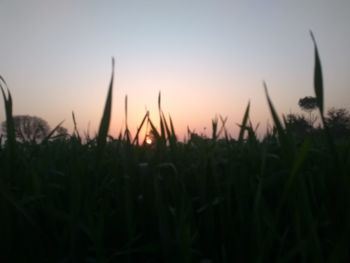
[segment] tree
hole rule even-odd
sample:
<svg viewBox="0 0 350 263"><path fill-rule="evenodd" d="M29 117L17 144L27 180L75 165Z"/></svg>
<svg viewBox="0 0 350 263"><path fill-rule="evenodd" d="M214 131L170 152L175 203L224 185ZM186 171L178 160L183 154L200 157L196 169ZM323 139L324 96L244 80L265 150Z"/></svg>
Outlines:
<svg viewBox="0 0 350 263"><path fill-rule="evenodd" d="M350 134L350 115L348 111L344 108L334 108L334 107L328 110L326 118L325 118L327 126L329 127L334 136L339 137L346 136L344 135Z"/></svg>
<svg viewBox="0 0 350 263"><path fill-rule="evenodd" d="M58 127L55 133L56 133L56 135L62 136L66 136L68 134L68 130L64 127L60 126L61 127Z"/></svg>
<svg viewBox="0 0 350 263"><path fill-rule="evenodd" d="M52 137L52 139L59 140L63 140L67 139L68 135L69 137L68 131L65 127L61 126L59 126L54 133Z"/></svg>
<svg viewBox="0 0 350 263"><path fill-rule="evenodd" d="M294 114L291 113L286 116L286 125L289 130L296 136L298 137L302 137L308 134L313 130L313 126L306 120L304 115L300 115Z"/></svg>
<svg viewBox="0 0 350 263"><path fill-rule="evenodd" d="M309 113L309 123L312 127L317 118L315 117L316 118L312 118L312 111L316 109L317 107L317 101L315 97L308 96L300 99L299 100L298 105L299 105L301 109Z"/></svg>
<svg viewBox="0 0 350 263"><path fill-rule="evenodd" d="M15 132L16 139L21 142L37 142L45 138L49 134L50 128L47 122L41 118L35 116L23 115L19 115L13 117ZM7 131L6 127L7 125L5 120L2 124L2 131L6 136Z"/></svg>
<svg viewBox="0 0 350 263"><path fill-rule="evenodd" d="M317 101L315 97L312 97L309 96L299 99L298 105L305 111L312 111L317 108Z"/></svg>

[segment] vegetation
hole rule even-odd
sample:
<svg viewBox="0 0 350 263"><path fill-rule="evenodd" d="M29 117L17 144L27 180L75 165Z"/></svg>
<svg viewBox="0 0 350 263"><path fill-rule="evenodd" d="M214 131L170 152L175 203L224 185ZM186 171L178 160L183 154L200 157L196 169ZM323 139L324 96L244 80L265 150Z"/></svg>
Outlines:
<svg viewBox="0 0 350 263"><path fill-rule="evenodd" d="M307 97L301 98L298 103L301 108L306 111L312 111L316 109L317 109L317 103L316 98L308 96Z"/></svg>
<svg viewBox="0 0 350 263"><path fill-rule="evenodd" d="M54 129L39 143L25 143L16 141L16 128L12 110L12 98L4 80L0 77L6 115L6 142L0 146L0 201L1 213L0 222L1 262L349 262L350 226L350 141L347 135L340 142L332 133L333 122L323 113L323 90L321 65L315 41L315 95L322 125L318 133L306 133L301 140L297 140L292 131L289 118L279 119L265 85L266 97L275 128L261 141L257 140L254 128L249 119L250 103L247 107L241 123L239 136L236 141L230 137L223 118L212 120L212 138L204 138L189 131L189 139L185 142L178 142L171 117L166 118L161 107L161 95L158 100L160 122L158 130L147 112L133 139L128 129L116 139L108 136L112 100L113 72L102 118L97 136L83 143L77 129L69 136L54 137L60 125ZM140 131L145 125L149 125L152 144L139 144ZM127 97L125 111L127 118Z"/></svg>
<svg viewBox="0 0 350 263"><path fill-rule="evenodd" d="M308 121L311 126L316 122L317 118L318 117L313 117L312 112L317 109L317 102L316 98L312 97L304 97L299 100L298 104L302 110L303 110L309 113L309 119Z"/></svg>
<svg viewBox="0 0 350 263"><path fill-rule="evenodd" d="M350 115L348 111L346 109L342 108L336 109L338 108L332 108L328 110L326 119L327 125L331 130L333 132L333 136L339 138L344 137L348 137L350 134Z"/></svg>
<svg viewBox="0 0 350 263"><path fill-rule="evenodd" d="M15 131L15 135L18 140L22 142L31 142L35 143L45 138L48 134L50 130L49 126L47 122L41 118L35 116L23 115L13 116L14 127ZM7 135L7 125L5 120L2 124L2 129L4 134Z"/></svg>

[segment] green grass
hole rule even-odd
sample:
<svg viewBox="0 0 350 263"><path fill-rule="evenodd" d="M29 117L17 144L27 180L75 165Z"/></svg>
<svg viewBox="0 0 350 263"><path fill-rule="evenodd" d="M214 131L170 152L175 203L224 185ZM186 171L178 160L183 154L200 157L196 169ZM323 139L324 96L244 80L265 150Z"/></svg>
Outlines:
<svg viewBox="0 0 350 263"><path fill-rule="evenodd" d="M350 226L350 167L349 140L341 142L331 136L323 116L323 92L321 64L315 40L315 93L323 122L323 133L306 139L301 143L297 142L280 119L264 84L268 104L275 129L259 142L249 118L250 106L248 102L237 140L231 139L223 117L212 120L212 138L206 138L190 133L187 142L178 141L175 132L175 126L171 118L164 115L159 94L158 103L160 121L159 130L146 112L133 139L127 127L118 139L107 139L112 101L114 66L112 61L112 74L104 110L97 136L84 142L79 134L74 114L75 131L65 140L51 138L52 132L41 144L19 143L15 141L12 111L12 99L2 76L0 84L5 107L8 137L5 144L0 146L0 262L349 262ZM151 145L141 144L140 132L147 124L155 142ZM127 121L127 97L125 103L125 115Z"/></svg>

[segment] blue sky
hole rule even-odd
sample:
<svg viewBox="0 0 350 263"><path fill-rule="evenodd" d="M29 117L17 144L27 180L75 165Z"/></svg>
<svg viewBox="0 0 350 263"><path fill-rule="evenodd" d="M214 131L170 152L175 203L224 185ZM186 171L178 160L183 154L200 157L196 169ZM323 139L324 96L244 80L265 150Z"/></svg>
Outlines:
<svg viewBox="0 0 350 263"><path fill-rule="evenodd" d="M269 1L211 1L207 0L167 1L107 1L1 0L0 5L0 73L8 82L14 101L14 114L36 115L46 119L52 127L64 119L66 128L72 129L71 111L75 112L80 129L84 131L90 125L90 131L96 130L102 111L110 76L111 56L116 57L116 80L113 101L112 123L110 133L116 135L124 124L124 95L129 95L129 125L134 131L148 108L156 120L157 91L162 91L163 108L166 113L170 113L180 136L185 133L187 125L199 132L210 125L211 119L218 114L229 117L228 127L234 136L237 132L236 123L240 122L248 100L251 101L253 123L260 123L260 132L264 133L269 114L261 82L266 81L274 104L280 113L299 112L297 104L299 98L313 94L313 47L309 34L311 28L318 42L324 73L326 107L336 106L349 108L350 58L350 0L327 1L323 0ZM2 105L0 111L0 120L5 119Z"/></svg>

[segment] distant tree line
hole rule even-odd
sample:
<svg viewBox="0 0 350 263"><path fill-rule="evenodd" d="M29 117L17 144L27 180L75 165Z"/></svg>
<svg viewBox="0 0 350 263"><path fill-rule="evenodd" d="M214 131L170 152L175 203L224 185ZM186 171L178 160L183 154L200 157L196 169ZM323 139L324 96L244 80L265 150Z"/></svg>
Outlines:
<svg viewBox="0 0 350 263"><path fill-rule="evenodd" d="M45 120L41 118L36 116L22 115L18 115L13 117L15 132L15 134L17 141L22 142L38 143L44 139L48 136L51 130L50 126ZM55 131L52 138L61 138L66 137L68 133L66 128L59 126ZM7 135L7 124L4 120L1 125L2 134Z"/></svg>
<svg viewBox="0 0 350 263"><path fill-rule="evenodd" d="M302 110L308 113L307 117L302 114L295 114L291 113L286 116L286 125L289 130L297 137L302 137L307 135L311 135L316 133L320 130L320 126L315 126L318 117L313 114L313 111L317 109L317 105L316 98L312 97L304 97L299 100L298 104ZM331 107L327 112L325 118L325 122L330 131L334 137L338 138L342 138L350 136L350 115L348 111L344 108L339 108Z"/></svg>

